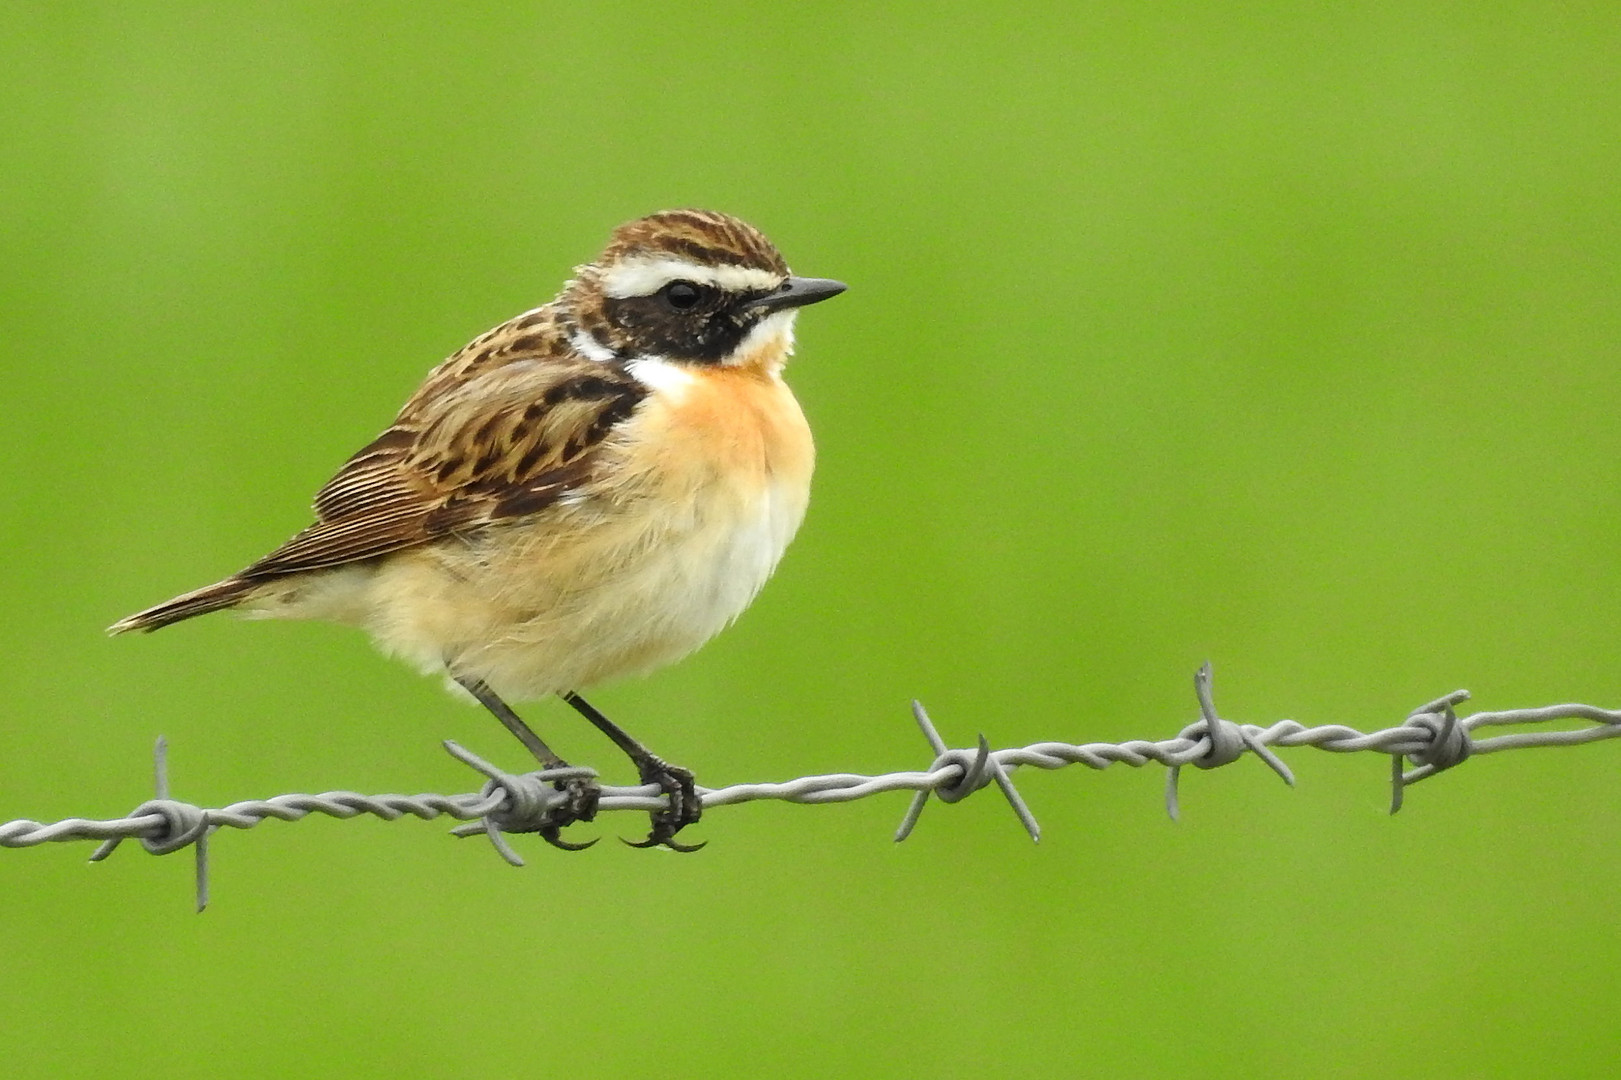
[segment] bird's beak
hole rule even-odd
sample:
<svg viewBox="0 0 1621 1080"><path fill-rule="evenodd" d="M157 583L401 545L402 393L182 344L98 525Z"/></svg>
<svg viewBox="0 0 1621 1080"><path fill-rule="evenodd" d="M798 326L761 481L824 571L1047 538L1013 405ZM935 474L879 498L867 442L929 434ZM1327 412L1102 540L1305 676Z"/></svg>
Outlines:
<svg viewBox="0 0 1621 1080"><path fill-rule="evenodd" d="M810 305L840 294L848 288L845 284L836 280L801 277L789 277L773 292L749 301L745 306L749 309L767 313Z"/></svg>

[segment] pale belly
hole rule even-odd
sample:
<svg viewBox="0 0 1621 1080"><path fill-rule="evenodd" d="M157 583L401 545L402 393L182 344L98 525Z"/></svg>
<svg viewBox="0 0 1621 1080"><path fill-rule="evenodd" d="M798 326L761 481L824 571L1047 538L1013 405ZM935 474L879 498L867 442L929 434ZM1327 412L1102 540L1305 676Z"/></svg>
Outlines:
<svg viewBox="0 0 1621 1080"><path fill-rule="evenodd" d="M419 558L382 568L372 595L385 598L368 627L386 650L406 655L426 670L480 678L502 696L521 701L649 671L687 656L738 617L770 577L803 516L806 501L795 492L765 491L749 506L724 497L695 499L686 512L640 523L608 523L593 531L593 539L565 546L541 539L525 543L518 528L512 542L497 538L486 552L423 552Z"/></svg>

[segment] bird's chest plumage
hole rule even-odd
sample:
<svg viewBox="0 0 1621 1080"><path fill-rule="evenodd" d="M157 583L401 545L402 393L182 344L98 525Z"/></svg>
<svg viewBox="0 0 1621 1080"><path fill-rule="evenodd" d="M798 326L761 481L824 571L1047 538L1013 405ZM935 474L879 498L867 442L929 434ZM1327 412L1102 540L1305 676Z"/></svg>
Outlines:
<svg viewBox="0 0 1621 1080"><path fill-rule="evenodd" d="M440 547L387 567L388 575L420 574L412 584L439 594L440 602L393 609L372 623L404 631L377 635L391 648L484 679L506 697L530 698L660 667L693 651L737 617L768 579L805 514L814 455L810 433L797 403L778 377L760 372L719 371L681 379L671 374L603 448L602 468L578 492L535 520L489 530L464 548ZM396 580L387 595L404 594Z"/></svg>
<svg viewBox="0 0 1621 1080"><path fill-rule="evenodd" d="M649 561L670 560L659 572L664 599L649 598L657 606L667 606L713 633L737 615L766 581L801 522L806 509L814 454L809 431L798 405L779 378L749 372L721 371L704 375L655 395L629 432L620 475L629 504L645 506L649 516Z"/></svg>

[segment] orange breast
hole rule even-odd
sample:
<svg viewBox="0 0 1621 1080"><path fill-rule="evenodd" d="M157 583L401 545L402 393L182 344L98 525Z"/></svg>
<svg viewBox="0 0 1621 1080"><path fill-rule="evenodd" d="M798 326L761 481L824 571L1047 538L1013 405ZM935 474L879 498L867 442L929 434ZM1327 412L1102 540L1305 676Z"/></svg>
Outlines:
<svg viewBox="0 0 1621 1080"><path fill-rule="evenodd" d="M780 378L758 368L725 368L705 370L677 392L659 395L645 410L645 427L638 433L636 455L655 454L658 461L644 461L677 487L720 485L747 495L770 488L798 493L807 490L814 462L814 449L809 429L799 405Z"/></svg>

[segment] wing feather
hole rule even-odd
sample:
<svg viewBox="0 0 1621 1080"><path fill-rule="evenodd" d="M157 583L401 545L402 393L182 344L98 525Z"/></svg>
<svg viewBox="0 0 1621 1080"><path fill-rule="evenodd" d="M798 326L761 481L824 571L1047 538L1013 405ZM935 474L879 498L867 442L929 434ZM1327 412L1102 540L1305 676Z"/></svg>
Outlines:
<svg viewBox="0 0 1621 1080"><path fill-rule="evenodd" d="M433 374L388 430L351 458L315 497L316 522L241 573L243 577L264 578L368 559L496 522L545 510L587 479L605 440L633 414L647 392L622 366L555 352L535 358L509 357L494 365L484 353L500 347L500 336L493 334L473 344L487 347L471 357L459 353ZM467 378L447 378L445 369L460 362Z"/></svg>

